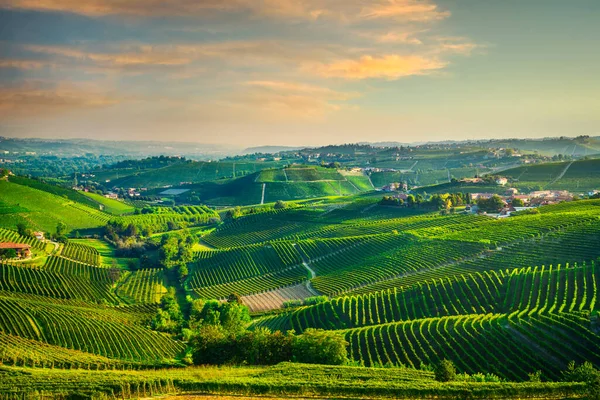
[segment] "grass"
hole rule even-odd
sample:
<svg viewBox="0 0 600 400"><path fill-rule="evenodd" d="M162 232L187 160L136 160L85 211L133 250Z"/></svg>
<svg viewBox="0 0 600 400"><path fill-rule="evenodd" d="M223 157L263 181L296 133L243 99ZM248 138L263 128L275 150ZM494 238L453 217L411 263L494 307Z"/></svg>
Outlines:
<svg viewBox="0 0 600 400"><path fill-rule="evenodd" d="M115 256L115 250L113 246L103 240L97 239L71 239L70 242L81 244L95 248L100 253L101 259L101 264L109 266L118 267L124 269L128 268L128 262L132 261L134 262L138 262L138 260L134 258L124 258Z"/></svg>
<svg viewBox="0 0 600 400"><path fill-rule="evenodd" d="M104 207L104 211L114 215L121 215L135 212L135 207L132 206L124 202L112 199L107 198L101 195L95 193L85 192L80 192L84 195L88 197L96 202L100 204Z"/></svg>
<svg viewBox="0 0 600 400"><path fill-rule="evenodd" d="M380 368L344 367L283 363L272 367L201 367L181 369L132 371L95 371L17 368L13 367L2 367L3 379L0 384L0 394L17 394L20 399L43 391L45 395L76 392L82 395L103 394L118 398L149 397L163 394L204 395L216 394L220 395L255 396L274 398L304 398L308 397L327 398L432 398L489 398L495 394L501 394L502 398L536 397L541 398L564 398L569 394L581 396L586 388L582 383L451 382L443 384L432 379L432 373L406 368Z"/></svg>
<svg viewBox="0 0 600 400"><path fill-rule="evenodd" d="M108 220L109 216L92 208L64 197L58 196L41 190L10 182L0 181L0 203L6 213L0 219L0 226L14 230L19 222L24 222L32 228L48 232L54 232L59 222L66 223L67 231L91 229L102 227Z"/></svg>

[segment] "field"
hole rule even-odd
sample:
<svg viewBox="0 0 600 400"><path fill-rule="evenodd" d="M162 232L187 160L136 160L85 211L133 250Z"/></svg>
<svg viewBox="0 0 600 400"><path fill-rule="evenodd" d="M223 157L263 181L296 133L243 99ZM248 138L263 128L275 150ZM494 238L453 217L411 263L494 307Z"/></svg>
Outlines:
<svg viewBox="0 0 600 400"><path fill-rule="evenodd" d="M68 231L97 229L105 224L110 219L109 215L80 203L41 190L10 182L0 181L0 203L6 208L13 211L4 213L0 219L0 227L15 229L18 223L25 223L31 228L54 233L59 222L66 224Z"/></svg>
<svg viewBox="0 0 600 400"><path fill-rule="evenodd" d="M0 372L7 376L0 382L0 395L22 397L36 396L43 392L46 396L61 393L77 392L83 395L100 394L122 398L144 398L163 394L190 393L195 398L200 395L218 394L220 399L223 394L239 396L255 396L273 398L371 398L459 398L483 399L498 394L503 398L551 398L579 397L586 393L583 383L543 383L455 382L442 384L433 380L432 373L409 368L397 369L371 369L356 367L319 366L303 364L285 363L274 367L209 367L163 370L133 371L96 371L14 368L3 367Z"/></svg>
<svg viewBox="0 0 600 400"><path fill-rule="evenodd" d="M111 199L104 197L104 196L89 192L80 192L84 195L103 206L104 211L113 215L121 215L130 213L134 213L135 208L121 201Z"/></svg>
<svg viewBox="0 0 600 400"><path fill-rule="evenodd" d="M553 163L523 166L501 172L502 174L515 181L514 186L519 188L528 189L543 189L568 190L577 193L600 189L600 159L590 159L571 162Z"/></svg>
<svg viewBox="0 0 600 400"><path fill-rule="evenodd" d="M36 258L34 262L0 261L0 398L62 397L75 391L83 396L132 398L181 394L346 398L583 398L587 389L583 383L560 382L570 362L600 364L600 327L598 322L600 273L600 200L582 200L541 207L534 213L498 219L483 215L432 212L424 208L391 207L379 203L383 193L373 191L368 178L361 173L318 167L291 167L249 172L244 176L190 185L189 194L208 201L201 193L212 184L219 202L248 196L247 203L258 204L264 184L264 205L218 210L191 202L153 208L150 214L129 215L130 205L108 214L77 200L78 194L61 194L37 182L0 182L1 240L32 244ZM249 329L294 330L298 335L312 328L335 331L347 341L348 366L331 366L284 363L269 367L191 367L190 324L178 331L156 328L166 309L177 303L184 321L193 310L193 299L226 299L235 292L252 313ZM596 182L595 159L518 169L519 182ZM105 224L134 230L135 234L111 239L111 243L146 243L144 254L153 258L120 258L116 248L101 237ZM55 245L16 234L17 221L27 221L32 228L53 232L60 221L68 225L69 241ZM167 234L185 234L190 227L190 240L175 241L172 253L186 255L186 264L173 266L157 261L167 250ZM434 381L433 367L445 359L453 361L460 375L451 384ZM202 163L207 177L229 163ZM414 171L434 165L440 160L421 158ZM178 163L163 169L188 167L198 173L199 163ZM80 239L75 235L95 228L98 236ZM273 201L303 198L276 209ZM529 382L538 370L543 382ZM446 162L458 163L461 154Z"/></svg>
<svg viewBox="0 0 600 400"><path fill-rule="evenodd" d="M232 178L241 177L258 172L263 169L278 167L284 164L284 162L215 162L185 161L160 168L139 172L123 177L111 180L110 185L119 187L152 188L180 185L183 182L197 183L218 180L224 178Z"/></svg>
<svg viewBox="0 0 600 400"><path fill-rule="evenodd" d="M373 189L367 177L361 174L346 176L333 169L317 167L305 167L301 168L270 169L233 179L223 179L175 187L190 190L176 198L185 199L191 196L197 196L206 204L218 206L229 206L246 205L275 202L279 200L286 201L308 199L329 196L347 196L369 191ZM156 189L150 193L158 194L164 189ZM264 199L263 196L263 184L264 186Z"/></svg>

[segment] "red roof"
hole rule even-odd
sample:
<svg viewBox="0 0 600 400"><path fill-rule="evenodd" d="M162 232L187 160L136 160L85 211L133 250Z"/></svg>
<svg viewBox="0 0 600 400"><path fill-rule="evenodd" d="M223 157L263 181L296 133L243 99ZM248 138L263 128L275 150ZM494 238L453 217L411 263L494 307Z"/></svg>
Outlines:
<svg viewBox="0 0 600 400"><path fill-rule="evenodd" d="M5 243L0 243L0 249L29 249L31 246L27 244L17 243L7 242L3 242Z"/></svg>

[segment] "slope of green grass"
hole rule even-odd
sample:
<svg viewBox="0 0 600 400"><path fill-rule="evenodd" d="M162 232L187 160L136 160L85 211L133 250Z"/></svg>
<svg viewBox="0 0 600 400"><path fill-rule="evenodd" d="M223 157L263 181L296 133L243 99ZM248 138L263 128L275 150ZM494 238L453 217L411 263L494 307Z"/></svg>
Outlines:
<svg viewBox="0 0 600 400"><path fill-rule="evenodd" d="M44 191L10 182L0 181L0 202L13 208L13 212L5 214L0 219L0 226L11 229L15 229L18 222L24 222L32 228L48 232L54 232L59 222L63 222L67 227L67 231L80 230L99 228L107 222L110 216L92 208L67 198L58 196Z"/></svg>
<svg viewBox="0 0 600 400"><path fill-rule="evenodd" d="M84 196L88 197L97 203L103 206L104 211L113 215L121 215L135 212L135 207L132 206L124 202L112 199L110 199L98 194L87 192L81 192Z"/></svg>
<svg viewBox="0 0 600 400"><path fill-rule="evenodd" d="M154 188L168 186L175 186L179 185L183 182L195 183L218 180L224 178L235 178L261 171L261 170L281 166L285 162L233 162L229 161L219 162L206 162L186 161L161 168L144 171L121 178L111 180L109 186L126 187L139 187Z"/></svg>
<svg viewBox="0 0 600 400"><path fill-rule="evenodd" d="M528 189L545 189L568 190L578 193L592 190L600 188L600 159L592 159L588 160L580 160L572 162L567 162L551 163L531 165L524 165L516 168L503 171L501 174L515 181L514 186L519 188ZM560 177L564 170L564 175Z"/></svg>

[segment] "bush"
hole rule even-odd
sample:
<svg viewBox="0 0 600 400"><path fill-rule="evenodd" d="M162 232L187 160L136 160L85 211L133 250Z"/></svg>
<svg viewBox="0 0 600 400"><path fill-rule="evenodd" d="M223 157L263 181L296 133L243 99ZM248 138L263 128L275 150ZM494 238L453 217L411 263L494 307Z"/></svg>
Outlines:
<svg viewBox="0 0 600 400"><path fill-rule="evenodd" d="M435 379L440 382L448 382L454 380L456 377L456 370L454 365L451 360L444 359L436 366L434 371L435 375Z"/></svg>
<svg viewBox="0 0 600 400"><path fill-rule="evenodd" d="M600 372L589 362L585 362L577 367L574 361L571 361L568 365L567 370L563 372L563 381L570 382L592 382L596 380L600 376Z"/></svg>
<svg viewBox="0 0 600 400"><path fill-rule="evenodd" d="M347 352L346 348L348 343L343 336L336 332L310 328L301 335L297 336L293 344L293 354L295 361L304 363L319 364L341 365L348 362Z"/></svg>
<svg viewBox="0 0 600 400"><path fill-rule="evenodd" d="M328 297L326 296L315 296L304 299L303 305L314 305L326 302L327 300L328 302Z"/></svg>
<svg viewBox="0 0 600 400"><path fill-rule="evenodd" d="M287 204L280 200L279 200L275 203L274 208L274 209L278 210L279 209L285 209L287 206Z"/></svg>

